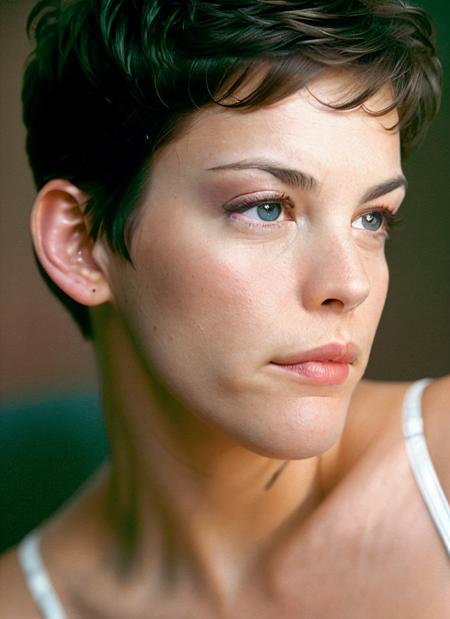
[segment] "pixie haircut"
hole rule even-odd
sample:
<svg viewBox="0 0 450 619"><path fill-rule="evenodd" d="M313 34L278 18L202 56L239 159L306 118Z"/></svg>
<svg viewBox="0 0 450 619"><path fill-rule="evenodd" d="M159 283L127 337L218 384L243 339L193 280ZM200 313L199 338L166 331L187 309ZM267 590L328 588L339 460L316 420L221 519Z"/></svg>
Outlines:
<svg viewBox="0 0 450 619"><path fill-rule="evenodd" d="M37 3L28 20L28 33L37 41L26 67L23 85L23 112L27 133L27 151L38 190L50 179L61 178L71 181L90 197L85 209L93 240L102 235L113 251L129 261L133 222L150 178L152 155L182 130L193 111L214 104L245 111L274 103L302 88L328 68L343 68L352 70L351 88L328 106L342 111L362 106L368 113L380 115L394 108L398 109L400 134L403 156L407 155L440 106L441 67L435 53L432 25L425 11L399 0L45 0ZM55 286L41 268L46 281L73 314L85 336L92 336L88 307L77 304ZM364 107L368 99L389 84L393 97L389 108L375 112Z"/></svg>

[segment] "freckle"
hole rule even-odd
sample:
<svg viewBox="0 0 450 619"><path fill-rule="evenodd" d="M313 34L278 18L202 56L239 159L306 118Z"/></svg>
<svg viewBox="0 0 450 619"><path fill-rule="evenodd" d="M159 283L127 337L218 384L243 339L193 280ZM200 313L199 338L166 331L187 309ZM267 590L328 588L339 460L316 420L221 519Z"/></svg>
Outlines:
<svg viewBox="0 0 450 619"><path fill-rule="evenodd" d="M157 329L156 325L154 325L153 328L153 332L156 333Z"/></svg>

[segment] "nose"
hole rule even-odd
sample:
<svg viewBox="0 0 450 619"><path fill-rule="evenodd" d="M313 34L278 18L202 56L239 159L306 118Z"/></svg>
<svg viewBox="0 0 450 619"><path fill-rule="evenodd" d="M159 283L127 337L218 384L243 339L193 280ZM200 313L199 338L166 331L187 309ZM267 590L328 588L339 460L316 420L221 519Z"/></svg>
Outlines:
<svg viewBox="0 0 450 619"><path fill-rule="evenodd" d="M312 311L322 308L343 312L353 310L366 300L370 291L370 282L362 258L361 251L350 238L339 238L337 236L322 240L319 246L317 243L310 253L309 265L303 284L302 296L305 309Z"/></svg>

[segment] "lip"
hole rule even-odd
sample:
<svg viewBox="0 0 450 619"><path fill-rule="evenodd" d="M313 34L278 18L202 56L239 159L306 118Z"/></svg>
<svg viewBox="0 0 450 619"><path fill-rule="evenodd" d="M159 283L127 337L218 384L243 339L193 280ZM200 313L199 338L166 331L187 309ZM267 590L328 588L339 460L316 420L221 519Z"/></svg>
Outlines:
<svg viewBox="0 0 450 619"><path fill-rule="evenodd" d="M331 362L351 364L356 360L358 354L358 350L355 344L351 343L344 343L332 342L310 350L290 355L273 361L275 365L295 365L307 362Z"/></svg>
<svg viewBox="0 0 450 619"><path fill-rule="evenodd" d="M332 342L320 347L294 354L272 361L270 365L283 371L288 372L296 378L305 383L319 385L335 385L343 383L348 378L350 367L355 361L358 355L358 348L352 343L344 343Z"/></svg>

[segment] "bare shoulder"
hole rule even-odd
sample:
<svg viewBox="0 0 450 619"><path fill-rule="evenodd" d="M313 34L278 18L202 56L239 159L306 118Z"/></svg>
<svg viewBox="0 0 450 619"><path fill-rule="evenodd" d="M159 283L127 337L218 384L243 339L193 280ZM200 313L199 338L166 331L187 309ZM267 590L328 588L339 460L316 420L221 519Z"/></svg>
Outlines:
<svg viewBox="0 0 450 619"><path fill-rule="evenodd" d="M12 549L0 557L0 615L1 619L39 619L40 616L27 589L18 563L16 550Z"/></svg>
<svg viewBox="0 0 450 619"><path fill-rule="evenodd" d="M355 389L352 399L350 414L357 412L360 415L367 411L372 417L375 412L379 415L385 413L389 414L392 409L397 409L399 404L401 405L405 394L407 390L412 383L407 381L401 382L393 382L366 380L362 380Z"/></svg>
<svg viewBox="0 0 450 619"><path fill-rule="evenodd" d="M412 382L388 382L363 380L356 388L352 398L346 427L342 440L349 459L354 463L373 445L382 441L403 441L402 428L402 412L405 395ZM423 414L427 444L434 464L447 496L450 496L450 459L448 447L450 443L450 376L432 380L425 390L423 398Z"/></svg>
<svg viewBox="0 0 450 619"><path fill-rule="evenodd" d="M407 382L387 382L363 380L358 385L354 391L350 405L345 429L341 441L341 454L347 454L346 468L350 467L358 461L377 442L385 439L388 434L398 434L401 427L401 413L402 403L406 392L411 383Z"/></svg>

